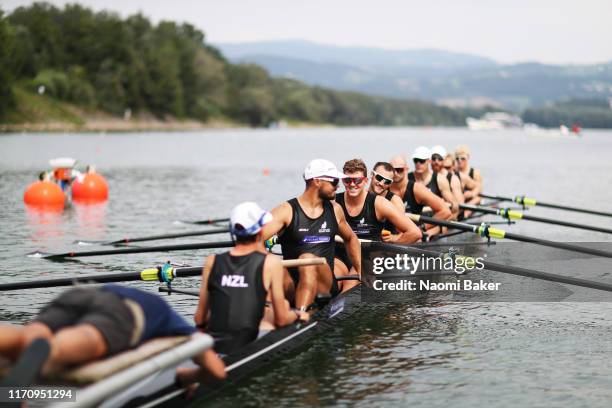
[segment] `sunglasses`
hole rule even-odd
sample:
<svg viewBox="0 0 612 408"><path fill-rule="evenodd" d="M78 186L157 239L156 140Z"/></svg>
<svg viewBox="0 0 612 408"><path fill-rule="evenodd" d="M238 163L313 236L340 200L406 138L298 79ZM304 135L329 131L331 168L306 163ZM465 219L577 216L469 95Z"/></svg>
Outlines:
<svg viewBox="0 0 612 408"><path fill-rule="evenodd" d="M403 173L405 168L403 167L396 167L395 169L394 167L394 172L399 174Z"/></svg>
<svg viewBox="0 0 612 408"><path fill-rule="evenodd" d="M389 185L392 183L392 179L389 179L376 172L373 171L373 173L375 180L385 185Z"/></svg>
<svg viewBox="0 0 612 408"><path fill-rule="evenodd" d="M343 178L342 180L345 185L348 186L352 184L356 185L357 186L361 185L365 179L365 177L349 177L347 178Z"/></svg>
<svg viewBox="0 0 612 408"><path fill-rule="evenodd" d="M414 158L413 161L415 164L423 164L427 162L427 159L422 159Z"/></svg>
<svg viewBox="0 0 612 408"><path fill-rule="evenodd" d="M324 177L317 177L316 179L329 182L333 187L337 187L339 183L339 179L338 178Z"/></svg>
<svg viewBox="0 0 612 408"><path fill-rule="evenodd" d="M444 159L443 157L437 154L433 154L435 155L432 155L431 160L434 161L443 161Z"/></svg>
<svg viewBox="0 0 612 408"><path fill-rule="evenodd" d="M464 161L468 160L467 159L467 157L463 156L459 156L458 155L457 160Z"/></svg>
<svg viewBox="0 0 612 408"><path fill-rule="evenodd" d="M444 168L448 170L452 169L452 166L444 166Z"/></svg>

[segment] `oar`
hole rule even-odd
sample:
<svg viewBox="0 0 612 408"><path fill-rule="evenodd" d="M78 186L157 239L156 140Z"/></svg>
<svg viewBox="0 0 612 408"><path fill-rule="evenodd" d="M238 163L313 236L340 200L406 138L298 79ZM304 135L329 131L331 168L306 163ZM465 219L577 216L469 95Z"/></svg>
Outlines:
<svg viewBox="0 0 612 408"><path fill-rule="evenodd" d="M515 196L514 198L505 196L489 195L490 194L479 193L480 197L500 200L505 201L515 202L523 206L536 206L559 209L564 210L585 213L603 216L612 217L612 213L602 211L568 206L551 203L542 202L534 199L523 196Z"/></svg>
<svg viewBox="0 0 612 408"><path fill-rule="evenodd" d="M512 240L531 243L587 254L604 257L612 258L612 252L590 248L565 243L546 240L529 236L507 232L503 230L490 227L488 224L484 223L480 225L472 225L454 221L447 221L415 214L408 214L414 222L423 222L429 224L444 226L451 228L472 232L485 238L511 239Z"/></svg>
<svg viewBox="0 0 612 408"><path fill-rule="evenodd" d="M612 292L612 284L553 274L545 272L500 264L484 260L481 257L480 261L483 265L483 269L543 280L557 282L577 286ZM439 257L442 255L435 252L397 244L393 244L381 242L374 242L370 241L367 245L375 246L380 245L383 250L390 247L394 249L407 252L409 254L419 255L423 254L429 257ZM466 256L460 256L466 259L471 259L476 263L474 258ZM456 258L461 255L455 255ZM380 275L384 277L384 274Z"/></svg>
<svg viewBox="0 0 612 408"><path fill-rule="evenodd" d="M214 219L194 220L196 221L190 220L183 220L177 222L179 223L186 224L203 225L207 225L225 222L229 222L230 218L217 218L219 219Z"/></svg>
<svg viewBox="0 0 612 408"><path fill-rule="evenodd" d="M486 213L499 215L509 220L515 219L519 219L557 225L586 230L599 232L603 233L612 234L612 229L578 223L574 223L560 220L528 215L527 215L519 211L515 211L507 208L499 208L499 209L473 205L464 204L460 204L461 208L477 211L480 211Z"/></svg>
<svg viewBox="0 0 612 408"><path fill-rule="evenodd" d="M212 229L199 231L193 231L180 233L157 235L132 238L125 238L113 241L87 241L81 240L74 242L81 245L92 245L96 244L101 245L113 245L128 244L134 242L140 242L167 239L179 238L193 236L200 236L216 234L227 233L229 232L227 228L220 228L216 229Z"/></svg>
<svg viewBox="0 0 612 408"><path fill-rule="evenodd" d="M225 248L234 246L234 242L230 241L222 241L218 242L211 242L199 243L183 244L159 246L136 248L120 248L116 249L92 251L72 252L53 254L48 254L37 252L28 255L28 256L41 258L49 260L60 260L66 258L97 256L124 254L155 252L162 252L182 250L212 249L217 248Z"/></svg>
<svg viewBox="0 0 612 408"><path fill-rule="evenodd" d="M165 264L157 267L145 269L139 272L116 273L104 274L82 275L73 277L37 280L20 282L6 283L0 284L0 291L5 291L38 288L44 288L64 286L69 286L81 283L102 283L136 281L150 281L169 282L178 277L186 277L199 276L202 271L202 267L175 267L169 264ZM326 264L325 258L308 258L306 259L284 260L280 262L285 268L309 265Z"/></svg>

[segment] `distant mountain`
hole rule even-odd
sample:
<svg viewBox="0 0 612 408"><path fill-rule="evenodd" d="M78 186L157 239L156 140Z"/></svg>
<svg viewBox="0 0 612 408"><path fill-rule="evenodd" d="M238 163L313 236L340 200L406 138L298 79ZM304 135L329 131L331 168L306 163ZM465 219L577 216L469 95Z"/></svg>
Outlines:
<svg viewBox="0 0 612 408"><path fill-rule="evenodd" d="M511 65L501 65L490 59L483 57L437 50L409 50L399 51L360 47L343 47L324 45L301 41L278 41L234 44L217 44L218 48L231 60L237 62L250 62L263 66L273 75L293 78L311 84L378 95L414 99L423 99L453 106L495 105L519 111L529 107L545 105L562 99L576 98L612 98L612 63L591 65L574 65L560 66L531 63Z"/></svg>

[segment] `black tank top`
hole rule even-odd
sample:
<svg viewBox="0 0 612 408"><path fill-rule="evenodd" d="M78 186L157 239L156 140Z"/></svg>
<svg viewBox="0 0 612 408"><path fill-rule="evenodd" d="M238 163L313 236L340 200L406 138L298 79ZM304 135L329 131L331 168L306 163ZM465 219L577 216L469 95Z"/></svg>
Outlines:
<svg viewBox="0 0 612 408"><path fill-rule="evenodd" d="M323 202L324 211L318 218L312 219L305 214L300 205L296 197L287 202L292 206L292 219L290 224L279 236L279 242L282 247L283 259L296 259L304 253L310 253L317 256L326 258L325 259L333 272L335 249L335 236L338 232L338 226L332 202L328 201Z"/></svg>
<svg viewBox="0 0 612 408"><path fill-rule="evenodd" d="M393 234L397 233L397 231L394 224L387 220L385 220L383 227L385 229L389 231ZM388 190L384 197L386 199L391 202L392 198L396 195L394 193L389 190Z"/></svg>
<svg viewBox="0 0 612 408"><path fill-rule="evenodd" d="M242 256L233 256L228 252L216 256L208 281L209 302L211 314L208 330L213 337L219 338L215 342L215 350L220 353L228 354L255 340L258 335L260 322L263 317L267 293L263 283L263 268L266 254L255 252Z"/></svg>
<svg viewBox="0 0 612 408"><path fill-rule="evenodd" d="M367 193L366 198L360 213L356 216L351 216L346 209L345 196L345 191L336 195L336 201L342 208L348 223L355 234L358 238L378 241L382 240L380 235L383 228L383 223L377 220L375 206L376 194L369 192Z"/></svg>
<svg viewBox="0 0 612 408"><path fill-rule="evenodd" d="M426 183L426 187L435 194L440 197L442 197L441 191L438 185L437 178L438 173L437 172L433 172L431 179L427 185ZM408 179L411 181L416 182L414 172L409 172L408 175Z"/></svg>
<svg viewBox="0 0 612 408"><path fill-rule="evenodd" d="M403 197L403 200L406 205L406 210L411 213L416 214L421 214L424 205L417 203L416 198L414 194L414 189L415 181L409 180L406 190Z"/></svg>

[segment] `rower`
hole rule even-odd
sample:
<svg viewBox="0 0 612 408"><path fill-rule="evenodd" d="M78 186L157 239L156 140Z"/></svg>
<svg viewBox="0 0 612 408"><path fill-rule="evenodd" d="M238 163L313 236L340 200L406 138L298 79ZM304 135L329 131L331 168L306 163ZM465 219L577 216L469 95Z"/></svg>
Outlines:
<svg viewBox="0 0 612 408"><path fill-rule="evenodd" d="M450 206L452 214L452 218L456 218L459 211L458 203L451 190L450 185L445 176L435 171L431 171L430 167L432 152L426 146L418 146L415 150L412 156L415 167L414 172L408 172L408 179L424 185L437 196L445 200Z"/></svg>
<svg viewBox="0 0 612 408"><path fill-rule="evenodd" d="M482 191L483 183L482 177L480 171L469 166L470 152L467 146L462 145L455 148L455 156L464 194L465 204L476 205L480 204L481 199L479 195ZM471 216L471 211L466 210L464 213L465 217Z"/></svg>
<svg viewBox="0 0 612 408"><path fill-rule="evenodd" d="M346 162L343 167L343 173L348 176L342 180L346 190L336 196L336 201L343 209L345 218L358 238L366 240L405 243L412 243L421 240L422 232L410 219L406 217L403 209L399 210L388 200L381 196L370 192L366 190L367 172L367 167L361 159L353 159ZM336 255L336 264L345 274L352 269L352 265L341 249ZM388 220L392 225L397 234L383 228Z"/></svg>
<svg viewBox="0 0 612 408"><path fill-rule="evenodd" d="M17 326L6 324L0 325L0 354L14 360L35 340L41 338L48 341L51 350L41 371L46 374L68 366L83 364L101 358L111 356L137 346L153 338L176 335L191 335L198 330L189 324L158 296L138 289L111 284L96 288L77 287L66 291L41 310L37 317L30 323L24 326ZM224 363L211 348L192 358L201 368L192 369L191 381L202 381L208 374L217 379L222 379L226 376ZM183 385L187 385L190 381L182 381L181 372L176 371Z"/></svg>
<svg viewBox="0 0 612 408"><path fill-rule="evenodd" d="M445 177L450 187L451 192L457 203L464 203L465 199L464 198L460 180L457 174L452 169L452 161L448 163L450 170L445 167L447 163L446 162L448 155L445 148L439 144L431 148L431 167L434 173L436 172Z"/></svg>
<svg viewBox="0 0 612 408"><path fill-rule="evenodd" d="M346 176L337 170L335 164L323 159L314 159L304 169L305 191L299 196L281 204L272 211L274 219L264 227L264 239L279 233L278 241L281 245L284 259L300 259L316 257L324 257L327 262L323 265L302 266L288 270L291 280L286 281L286 291L295 293L295 306L301 310L306 310L313 302L317 293L330 293L335 296L340 290L345 291L358 284L357 280L346 280L339 282L335 278L342 275L342 271L334 270L335 236L339 235L343 240L347 254L355 268L356 275L361 276L361 252L359 240L346 222L342 208L334 202L339 181Z"/></svg>
<svg viewBox="0 0 612 408"><path fill-rule="evenodd" d="M268 323L280 327L302 320L307 321L309 317L307 313L291 310L284 296L283 279L283 269L279 257L266 253L262 232L263 226L273 219L271 213L263 210L256 203L246 202L234 207L230 219L230 230L236 246L227 253L208 255L202 274L199 302L195 315L196 324L217 339L215 346L216 351L223 354L230 354L256 339L259 333L261 323L265 316ZM266 306L267 298L271 304L271 308Z"/></svg>
<svg viewBox="0 0 612 408"><path fill-rule="evenodd" d="M390 190L391 185L393 182L394 173L393 166L387 162L377 162L374 166L372 173L368 191L384 197L392 203L401 213L405 213L405 206L401 198Z"/></svg>
<svg viewBox="0 0 612 408"><path fill-rule="evenodd" d="M408 179L407 174L408 166L403 156L396 156L391 159L390 163L394 169L393 182L390 189L393 193L400 196L405 204L407 212L415 214L421 214L423 207L428 206L432 209L435 218L447 220L452 217L452 213L445 203L444 200L437 196L422 184ZM428 235L432 235L436 234L440 231L439 227L428 224L425 227Z"/></svg>

